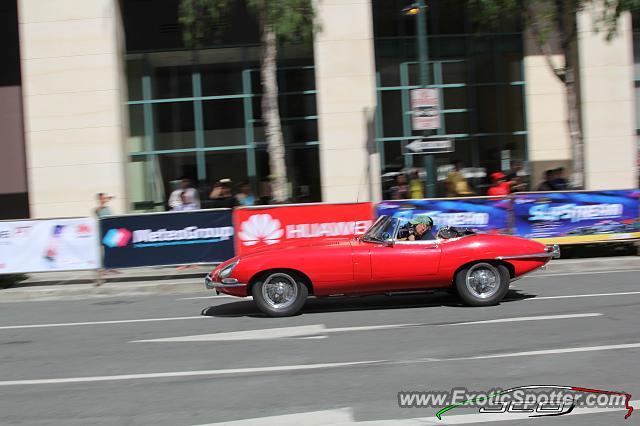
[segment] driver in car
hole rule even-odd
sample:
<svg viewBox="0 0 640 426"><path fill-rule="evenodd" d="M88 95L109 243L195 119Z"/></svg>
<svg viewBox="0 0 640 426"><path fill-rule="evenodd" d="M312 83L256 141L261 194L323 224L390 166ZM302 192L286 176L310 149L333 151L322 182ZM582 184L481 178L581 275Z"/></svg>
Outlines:
<svg viewBox="0 0 640 426"><path fill-rule="evenodd" d="M401 227L398 233L398 240L412 241L421 240L433 240L434 238L432 234L433 221L428 215L419 215L414 217L406 224Z"/></svg>

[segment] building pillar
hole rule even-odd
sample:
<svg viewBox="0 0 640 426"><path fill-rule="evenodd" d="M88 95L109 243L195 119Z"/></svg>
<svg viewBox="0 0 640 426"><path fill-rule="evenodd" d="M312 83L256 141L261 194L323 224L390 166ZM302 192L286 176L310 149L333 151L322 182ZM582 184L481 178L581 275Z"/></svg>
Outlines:
<svg viewBox="0 0 640 426"><path fill-rule="evenodd" d="M315 5L317 17L321 28L314 38L315 72L317 99L322 198L324 202L349 202L381 199L380 172L375 151L373 118L376 104L375 55L374 50L371 0L316 0Z"/></svg>
<svg viewBox="0 0 640 426"><path fill-rule="evenodd" d="M567 101L563 83L554 75L536 41L530 31L525 31L524 36L524 44L525 104L528 136L527 140L529 165L531 176L531 182L534 189L541 182L544 171L561 166L566 167L570 166L571 155L570 142L567 123ZM564 59L557 46L556 40L549 41L553 51L552 60L556 67L562 66Z"/></svg>
<svg viewBox="0 0 640 426"><path fill-rule="evenodd" d="M118 0L18 0L22 76L30 210L33 218L89 215L96 205L95 194L103 191L116 196L111 205L116 213L123 213L126 208L124 136L127 130L123 101L126 96L126 86L123 82L123 41Z"/></svg>
<svg viewBox="0 0 640 426"><path fill-rule="evenodd" d="M584 140L585 174L585 188L591 190L636 188L638 183L637 160L638 156L636 139L633 40L633 36L630 13L623 13L619 19L617 35L610 41L605 40L605 31L594 32L595 12L588 8L578 15L578 37L582 115L582 125Z"/></svg>

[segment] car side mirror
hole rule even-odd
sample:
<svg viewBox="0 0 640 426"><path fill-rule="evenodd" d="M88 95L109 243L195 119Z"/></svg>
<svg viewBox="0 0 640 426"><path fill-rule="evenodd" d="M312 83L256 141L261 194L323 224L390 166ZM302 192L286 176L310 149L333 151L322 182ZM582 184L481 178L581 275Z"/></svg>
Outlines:
<svg viewBox="0 0 640 426"><path fill-rule="evenodd" d="M393 239L389 238L388 238L384 240L383 241L383 245L386 247L393 247L395 245L395 241Z"/></svg>

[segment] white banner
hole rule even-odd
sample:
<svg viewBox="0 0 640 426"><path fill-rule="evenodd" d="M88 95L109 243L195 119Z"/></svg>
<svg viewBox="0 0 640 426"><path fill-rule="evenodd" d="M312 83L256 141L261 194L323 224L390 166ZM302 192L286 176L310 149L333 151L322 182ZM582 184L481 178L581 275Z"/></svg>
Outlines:
<svg viewBox="0 0 640 426"><path fill-rule="evenodd" d="M94 269L100 266L99 246L97 240L98 231L96 220L89 218L75 218L73 219L58 219L8 222L0 222L0 274L37 272Z"/></svg>

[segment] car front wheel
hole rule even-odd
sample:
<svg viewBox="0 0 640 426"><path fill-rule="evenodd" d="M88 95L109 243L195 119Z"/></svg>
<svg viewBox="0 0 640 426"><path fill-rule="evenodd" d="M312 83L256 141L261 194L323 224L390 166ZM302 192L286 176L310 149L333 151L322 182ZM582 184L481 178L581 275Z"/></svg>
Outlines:
<svg viewBox="0 0 640 426"><path fill-rule="evenodd" d="M457 293L464 303L470 306L490 306L499 303L505 296L509 290L510 276L508 269L502 265L498 265L486 262L478 262L461 269L456 275L455 282Z"/></svg>
<svg viewBox="0 0 640 426"><path fill-rule="evenodd" d="M291 272L275 271L264 275L252 288L252 295L256 304L261 311L267 315L273 317L281 317L294 315L300 311L305 303L308 293L308 289L300 277Z"/></svg>

